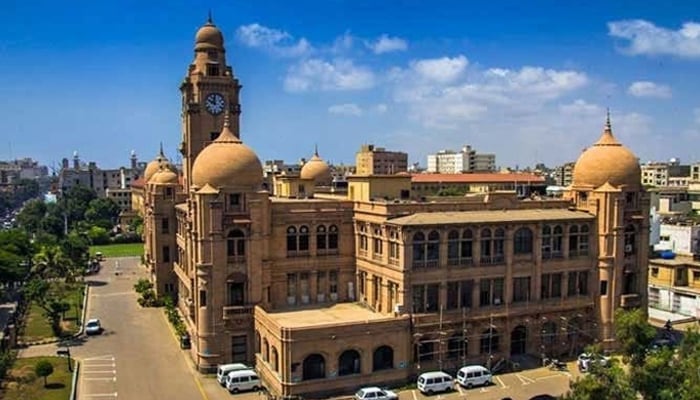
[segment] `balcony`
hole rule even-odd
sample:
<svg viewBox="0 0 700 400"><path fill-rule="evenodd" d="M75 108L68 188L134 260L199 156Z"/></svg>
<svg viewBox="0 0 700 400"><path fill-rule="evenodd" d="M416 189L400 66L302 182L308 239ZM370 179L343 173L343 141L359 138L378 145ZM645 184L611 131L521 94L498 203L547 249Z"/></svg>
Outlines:
<svg viewBox="0 0 700 400"><path fill-rule="evenodd" d="M482 255L480 259L480 264L485 265L489 265L502 264L506 261L504 257L501 253L501 255L495 255L491 256L487 255Z"/></svg>
<svg viewBox="0 0 700 400"><path fill-rule="evenodd" d="M223 320L238 320L249 321L252 319L253 309L254 306L250 305L235 305L231 306L223 306Z"/></svg>
<svg viewBox="0 0 700 400"><path fill-rule="evenodd" d="M635 308L640 306L641 304L641 299L639 295L640 294L633 293L635 294L623 294L621 297L621 307L626 308Z"/></svg>

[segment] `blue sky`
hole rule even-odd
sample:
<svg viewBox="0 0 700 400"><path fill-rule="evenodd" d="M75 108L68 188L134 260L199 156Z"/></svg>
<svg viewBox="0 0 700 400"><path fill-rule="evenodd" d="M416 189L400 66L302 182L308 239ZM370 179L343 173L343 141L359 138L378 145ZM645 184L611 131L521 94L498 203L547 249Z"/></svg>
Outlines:
<svg viewBox="0 0 700 400"><path fill-rule="evenodd" d="M498 166L526 166L539 161L552 165L575 160L583 149L599 138L607 107L611 108L614 134L638 155L642 162L680 157L682 161L700 161L696 151L700 130L700 6L698 2L594 1L503 1L499 2L338 0L167 2L72 2L4 0L0 21L0 159L29 156L53 166L77 150L83 160L93 160L108 168L126 164L132 148L144 161L154 158L160 141L173 159L181 136L178 86L192 58L194 34L210 10L226 38L227 59L242 84L242 138L264 160L309 157L317 143L322 157L333 162L354 163L354 153L363 142L409 152L411 161L425 165L426 154L471 143L479 152L496 153Z"/></svg>

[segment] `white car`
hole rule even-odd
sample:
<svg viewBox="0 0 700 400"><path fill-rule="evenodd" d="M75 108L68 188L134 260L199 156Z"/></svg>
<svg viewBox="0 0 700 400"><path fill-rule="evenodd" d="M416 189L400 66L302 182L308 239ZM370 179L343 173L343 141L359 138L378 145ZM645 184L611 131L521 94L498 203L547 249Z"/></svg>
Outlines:
<svg viewBox="0 0 700 400"><path fill-rule="evenodd" d="M382 389L378 387L366 387L362 388L356 392L355 397L356 400L397 400L398 396L394 391Z"/></svg>
<svg viewBox="0 0 700 400"><path fill-rule="evenodd" d="M95 318L88 320L85 326L85 333L88 335L102 334L102 329L101 324L99 319Z"/></svg>
<svg viewBox="0 0 700 400"><path fill-rule="evenodd" d="M597 363L599 365L604 367L609 365L610 358L599 354L585 353L578 355L577 364L579 371L583 372L587 372L593 362Z"/></svg>

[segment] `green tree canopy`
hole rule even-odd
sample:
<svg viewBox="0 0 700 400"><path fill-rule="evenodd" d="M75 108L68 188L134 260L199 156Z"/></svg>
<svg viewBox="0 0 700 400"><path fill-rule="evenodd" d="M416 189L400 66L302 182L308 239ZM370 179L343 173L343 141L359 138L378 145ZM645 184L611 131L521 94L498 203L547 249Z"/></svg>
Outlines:
<svg viewBox="0 0 700 400"><path fill-rule="evenodd" d="M642 364L649 348L656 335L656 329L647 323L647 318L646 311L641 309L628 310L618 309L615 314L615 319L616 339L620 345L620 349L623 355L629 358L632 365L638 365Z"/></svg>
<svg viewBox="0 0 700 400"><path fill-rule="evenodd" d="M88 223L102 227L106 229L110 229L115 225L120 212L120 208L116 202L108 198L97 198L92 200L91 200L85 212L85 218Z"/></svg>
<svg viewBox="0 0 700 400"><path fill-rule="evenodd" d="M20 226L30 233L38 232L42 227L42 221L46 214L47 207L43 201L37 199L28 201L17 216L17 220Z"/></svg>
<svg viewBox="0 0 700 400"><path fill-rule="evenodd" d="M95 191L87 187L81 185L77 185L70 188L67 192L62 195L60 202L62 208L68 218L70 226L72 226L76 223L85 219L85 215L91 201L97 198Z"/></svg>
<svg viewBox="0 0 700 400"><path fill-rule="evenodd" d="M39 377L44 377L44 386L47 387L47 377L51 375L54 371L53 365L49 361L45 360L39 360L35 366L35 374Z"/></svg>

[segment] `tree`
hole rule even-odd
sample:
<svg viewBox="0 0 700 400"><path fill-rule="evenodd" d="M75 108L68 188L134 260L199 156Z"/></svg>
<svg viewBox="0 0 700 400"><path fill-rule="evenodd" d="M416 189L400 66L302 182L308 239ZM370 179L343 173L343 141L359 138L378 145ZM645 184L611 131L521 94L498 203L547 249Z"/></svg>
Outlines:
<svg viewBox="0 0 700 400"><path fill-rule="evenodd" d="M60 203L63 210L66 214L70 224L72 226L76 223L85 219L85 214L91 201L97 198L95 191L87 187L81 185L77 185L70 188L62 197Z"/></svg>
<svg viewBox="0 0 700 400"><path fill-rule="evenodd" d="M639 309L630 310L618 309L615 314L615 319L616 339L624 356L628 357L632 366L637 366L642 364L649 348L656 335L656 329L648 324L645 310Z"/></svg>
<svg viewBox="0 0 700 400"><path fill-rule="evenodd" d="M632 384L642 395L644 399L653 400L672 400L681 398L681 386L677 384L682 382L684 377L682 369L677 365L679 360L674 357L673 349L663 348L647 356L644 361L643 365L632 366L630 374Z"/></svg>
<svg viewBox="0 0 700 400"><path fill-rule="evenodd" d="M0 283L5 284L22 280L28 272L29 265L29 261L33 252L33 247L28 236L23 230L17 229L0 231Z"/></svg>
<svg viewBox="0 0 700 400"><path fill-rule="evenodd" d="M64 275L61 276L72 282L77 275L81 275L81 271L87 263L89 258L89 241L87 237L78 233L77 231L71 231L61 242L61 249L63 253L69 261L64 269Z"/></svg>
<svg viewBox="0 0 700 400"><path fill-rule="evenodd" d="M42 246L39 251L34 257L32 274L37 277L44 278L65 278L69 269L69 265L71 262L65 255L61 247L54 245L50 245L46 246Z"/></svg>
<svg viewBox="0 0 700 400"><path fill-rule="evenodd" d="M85 219L91 224L99 226L106 229L110 229L115 225L120 212L120 207L116 202L108 198L97 198L92 200L91 200L85 212Z"/></svg>
<svg viewBox="0 0 700 400"><path fill-rule="evenodd" d="M96 245L101 245L109 243L109 235L108 231L104 228L99 226L93 226L88 230L87 235L89 240L91 244Z"/></svg>
<svg viewBox="0 0 700 400"><path fill-rule="evenodd" d="M614 358L608 367L601 366L596 363L591 363L590 373L570 384L570 391L562 398L566 400L597 400L604 399L627 400L637 400L636 392L630 384L625 372Z"/></svg>
<svg viewBox="0 0 700 400"><path fill-rule="evenodd" d="M48 386L47 385L47 377L51 375L54 371L53 365L49 361L45 360L40 360L35 366L35 374L40 377L44 377L44 387Z"/></svg>
<svg viewBox="0 0 700 400"><path fill-rule="evenodd" d="M42 221L45 216L47 208L45 203L42 201L37 199L28 201L17 216L17 221L19 225L29 233L34 233L40 230L42 226Z"/></svg>

